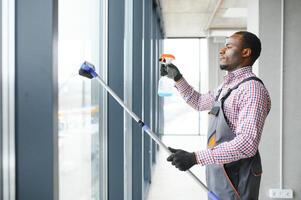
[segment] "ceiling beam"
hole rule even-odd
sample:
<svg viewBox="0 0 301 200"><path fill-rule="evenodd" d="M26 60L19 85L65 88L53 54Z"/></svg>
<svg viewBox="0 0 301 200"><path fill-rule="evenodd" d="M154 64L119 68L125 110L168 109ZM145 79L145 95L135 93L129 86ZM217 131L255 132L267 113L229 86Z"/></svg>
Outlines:
<svg viewBox="0 0 301 200"><path fill-rule="evenodd" d="M218 0L218 1L213 11L210 16L206 26L205 27L204 31L207 32L209 30L213 20L216 14L224 0Z"/></svg>

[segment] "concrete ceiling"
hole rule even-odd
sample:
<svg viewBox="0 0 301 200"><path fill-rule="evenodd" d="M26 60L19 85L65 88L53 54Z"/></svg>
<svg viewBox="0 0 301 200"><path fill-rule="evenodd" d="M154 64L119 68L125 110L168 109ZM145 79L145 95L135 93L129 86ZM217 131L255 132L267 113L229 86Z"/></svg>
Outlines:
<svg viewBox="0 0 301 200"><path fill-rule="evenodd" d="M166 38L183 37L206 37L210 35L222 35L226 32L230 31L245 30L247 25L246 21L247 11L247 0L159 0L161 6L165 33Z"/></svg>

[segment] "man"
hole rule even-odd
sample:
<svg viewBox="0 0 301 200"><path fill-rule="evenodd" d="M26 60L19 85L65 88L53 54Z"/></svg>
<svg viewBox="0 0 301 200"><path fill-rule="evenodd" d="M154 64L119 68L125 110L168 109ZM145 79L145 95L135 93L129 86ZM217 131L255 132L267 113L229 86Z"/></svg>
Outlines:
<svg viewBox="0 0 301 200"><path fill-rule="evenodd" d="M167 159L180 170L184 171L196 164L202 165L206 165L206 176L208 188L224 200L235 200L237 199L250 200L258 199L260 182L262 172L260 154L259 156L258 147L265 120L271 108L271 103L269 94L261 80L256 77L252 72L252 66L261 53L261 43L257 36L249 32L243 31L239 31L228 38L224 47L220 49L220 68L228 72L222 83L215 91L211 91L206 94L201 94L197 92L188 84L179 71L173 64L161 67L161 75L164 75L175 80L175 85L185 101L195 109L201 111L206 110L210 110L209 114L210 118L208 136L208 149L192 153L179 149L169 148L172 153Z"/></svg>

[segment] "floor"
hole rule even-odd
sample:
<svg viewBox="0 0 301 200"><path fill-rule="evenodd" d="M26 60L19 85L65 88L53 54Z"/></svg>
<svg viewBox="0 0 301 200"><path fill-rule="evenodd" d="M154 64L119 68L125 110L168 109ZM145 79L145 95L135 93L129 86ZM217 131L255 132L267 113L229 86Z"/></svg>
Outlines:
<svg viewBox="0 0 301 200"><path fill-rule="evenodd" d="M207 193L185 172L180 171L166 161L168 154L161 149L158 153L157 158L157 162L154 166L152 174L152 181L149 192L147 200L207 200ZM174 148L180 148L190 152L202 149L204 149L206 144L204 136L180 136L177 135L173 136L164 136L162 139L165 144ZM199 179L205 183L205 168L200 166L195 166L191 168L192 172L199 177Z"/></svg>

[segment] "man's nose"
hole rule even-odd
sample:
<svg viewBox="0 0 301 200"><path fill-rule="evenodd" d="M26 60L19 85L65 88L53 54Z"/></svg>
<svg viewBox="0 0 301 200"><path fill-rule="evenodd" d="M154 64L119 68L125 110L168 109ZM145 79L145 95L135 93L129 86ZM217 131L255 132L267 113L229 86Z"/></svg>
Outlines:
<svg viewBox="0 0 301 200"><path fill-rule="evenodd" d="M221 56L222 55L225 53L225 48L223 48L225 47L221 48L219 52Z"/></svg>

